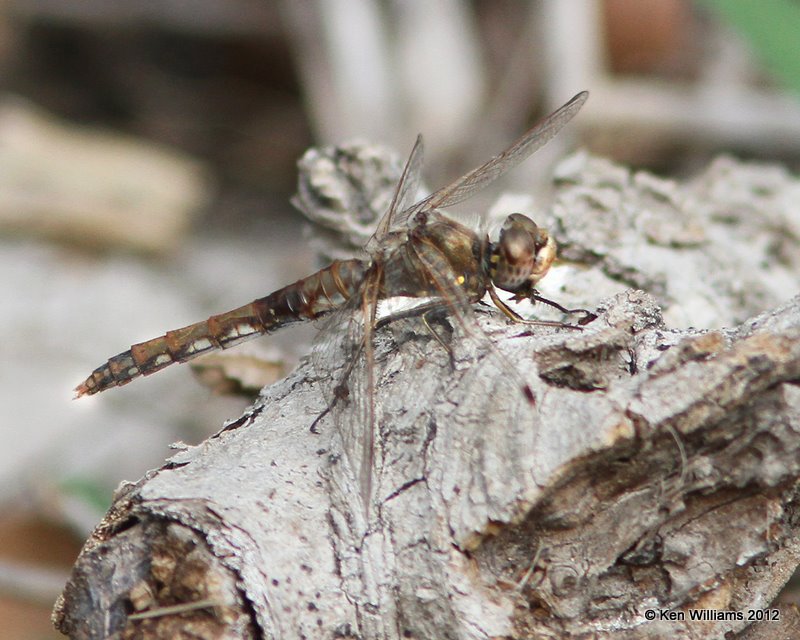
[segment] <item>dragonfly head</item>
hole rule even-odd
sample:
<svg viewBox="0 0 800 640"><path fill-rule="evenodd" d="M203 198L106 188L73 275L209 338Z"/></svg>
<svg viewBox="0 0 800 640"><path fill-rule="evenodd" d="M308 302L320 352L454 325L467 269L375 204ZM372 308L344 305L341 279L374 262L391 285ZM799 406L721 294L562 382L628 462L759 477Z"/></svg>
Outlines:
<svg viewBox="0 0 800 640"><path fill-rule="evenodd" d="M556 256L556 244L545 229L538 227L530 218L518 213L509 215L501 229L498 242L494 244L490 258L490 275L494 285L501 289L514 293L520 298L532 295L535 284L545 276Z"/></svg>

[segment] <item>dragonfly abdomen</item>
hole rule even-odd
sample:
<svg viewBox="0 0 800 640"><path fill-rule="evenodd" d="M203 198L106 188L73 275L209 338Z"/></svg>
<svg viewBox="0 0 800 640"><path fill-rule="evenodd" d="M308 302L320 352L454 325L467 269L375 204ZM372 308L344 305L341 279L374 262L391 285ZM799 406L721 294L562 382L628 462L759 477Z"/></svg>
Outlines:
<svg viewBox="0 0 800 640"><path fill-rule="evenodd" d="M75 389L77 397L94 394L112 387L123 385L140 376L154 373L175 362L185 362L212 350L228 348L247 340L276 330L291 323L316 318L341 306L354 295L369 265L361 260L335 261L322 270L246 305L179 329L168 331L165 335L134 345L128 350L111 358L103 365L94 370L88 378Z"/></svg>

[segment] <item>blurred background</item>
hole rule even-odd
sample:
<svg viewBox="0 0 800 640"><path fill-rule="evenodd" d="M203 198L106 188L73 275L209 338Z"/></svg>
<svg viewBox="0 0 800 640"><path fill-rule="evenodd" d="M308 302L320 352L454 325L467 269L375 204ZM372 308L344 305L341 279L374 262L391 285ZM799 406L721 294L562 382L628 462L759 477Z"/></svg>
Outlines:
<svg viewBox="0 0 800 640"><path fill-rule="evenodd" d="M548 167L570 149L581 146L621 162L677 178L691 176L720 153L780 163L797 172L800 149L800 5L792 0L718 0L400 1L338 0L259 2L255 0L128 1L116 0L8 0L0 5L0 301L0 436L0 636L12 638L54 638L48 614L83 541L108 507L114 487L162 464L173 441L196 443L242 412L248 399L214 394L220 383L199 384L188 367L174 367L101 396L72 401L72 389L106 358L138 342L250 301L313 271L318 265L303 235L303 218L289 205L297 176L296 162L307 147L358 138L385 144L407 155L418 131L426 137L426 183L435 188L497 152L532 123L584 88L592 92L588 104L562 135L512 175L519 189L548 185ZM238 348L233 354L265 363L262 382L290 370L307 347L309 332L288 330Z"/></svg>

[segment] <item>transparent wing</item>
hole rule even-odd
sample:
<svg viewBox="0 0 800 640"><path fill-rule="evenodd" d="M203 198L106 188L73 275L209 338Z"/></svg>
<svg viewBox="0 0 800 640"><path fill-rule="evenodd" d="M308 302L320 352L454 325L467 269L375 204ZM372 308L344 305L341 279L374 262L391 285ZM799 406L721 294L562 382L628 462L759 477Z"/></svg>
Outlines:
<svg viewBox="0 0 800 640"><path fill-rule="evenodd" d="M390 206L379 222L375 232L366 245L368 251L372 250L386 233L397 225L394 219L397 213L409 208L412 200L416 195L420 181L421 170L424 158L424 145L422 136L418 135L399 180Z"/></svg>
<svg viewBox="0 0 800 640"><path fill-rule="evenodd" d="M360 291L345 305L323 321L312 350L312 359L327 406L311 427L315 430L321 419L329 415L341 438L348 465L357 476L365 511L368 512L372 494L376 417L376 396L372 337L377 306L377 287L379 275L372 271L362 284Z"/></svg>
<svg viewBox="0 0 800 640"><path fill-rule="evenodd" d="M464 201L487 186L509 170L515 167L548 142L576 115L588 98L588 92L584 91L579 93L557 110L525 133L508 148L482 165L409 207L392 216L391 225L397 227L402 225L417 212L428 209L444 208Z"/></svg>

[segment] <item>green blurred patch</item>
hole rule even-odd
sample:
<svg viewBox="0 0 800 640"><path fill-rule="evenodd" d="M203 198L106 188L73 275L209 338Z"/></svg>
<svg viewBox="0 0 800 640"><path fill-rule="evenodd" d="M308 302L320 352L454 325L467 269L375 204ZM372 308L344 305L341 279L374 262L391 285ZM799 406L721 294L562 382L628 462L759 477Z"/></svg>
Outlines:
<svg viewBox="0 0 800 640"><path fill-rule="evenodd" d="M749 41L756 55L773 75L800 96L800 2L794 0L699 0L699 4L713 11Z"/></svg>
<svg viewBox="0 0 800 640"><path fill-rule="evenodd" d="M77 476L73 476L62 481L59 485L63 493L79 500L89 506L100 514L105 513L111 505L111 495L107 487L98 482L86 477Z"/></svg>

